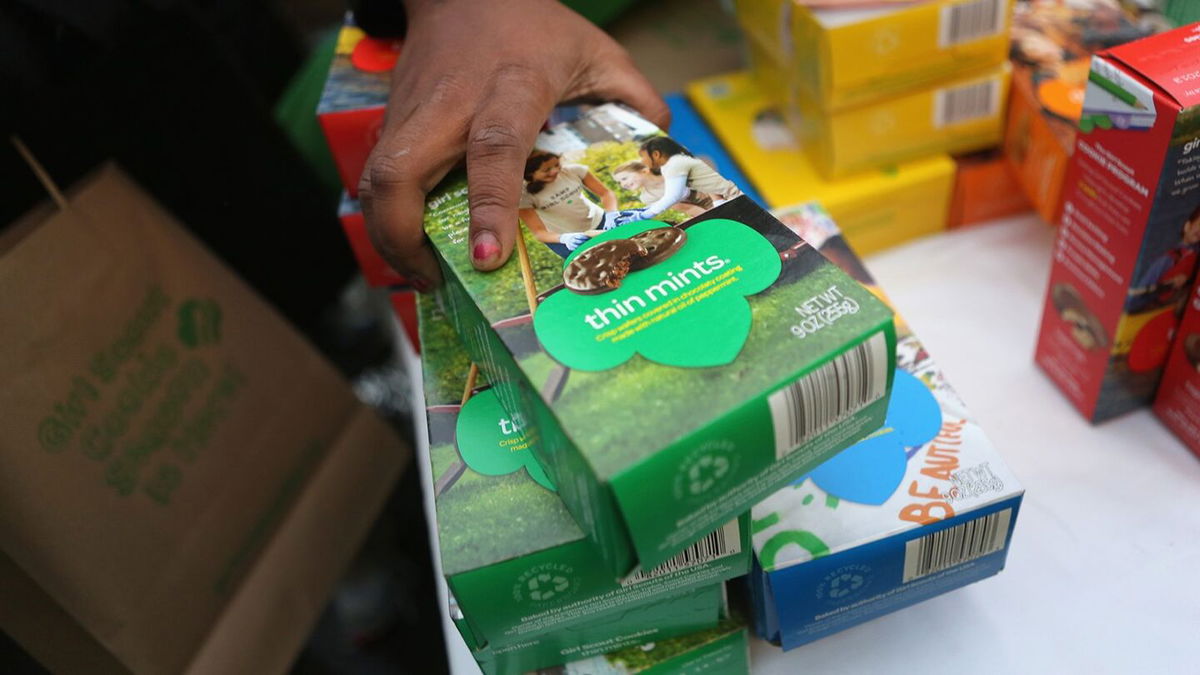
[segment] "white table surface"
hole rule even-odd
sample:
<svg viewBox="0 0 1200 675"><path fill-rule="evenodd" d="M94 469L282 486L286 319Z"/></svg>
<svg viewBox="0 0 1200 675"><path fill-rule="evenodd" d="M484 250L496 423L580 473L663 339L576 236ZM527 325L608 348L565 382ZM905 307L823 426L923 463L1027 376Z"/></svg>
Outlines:
<svg viewBox="0 0 1200 675"><path fill-rule="evenodd" d="M1200 461L1144 410L1095 427L1086 423L1033 364L1032 356L1047 276L1053 232L1031 215L922 239L868 258L868 267L974 413L1027 490L1005 570L1000 575L788 652L755 639L751 666L756 674L829 673L1200 673ZM478 672L455 629L447 622L447 641L454 673Z"/></svg>

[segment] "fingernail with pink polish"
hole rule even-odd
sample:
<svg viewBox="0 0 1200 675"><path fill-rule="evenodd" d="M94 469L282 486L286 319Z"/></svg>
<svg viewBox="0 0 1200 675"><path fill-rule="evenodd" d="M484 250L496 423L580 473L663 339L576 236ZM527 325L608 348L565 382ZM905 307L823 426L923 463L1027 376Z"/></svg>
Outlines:
<svg viewBox="0 0 1200 675"><path fill-rule="evenodd" d="M431 288L430 282L424 278L419 276L411 276L408 281L414 289L421 293L427 293Z"/></svg>
<svg viewBox="0 0 1200 675"><path fill-rule="evenodd" d="M498 257L501 251L499 243L495 236L489 232L481 232L473 239L472 257L477 262L483 263L491 261L494 258Z"/></svg>

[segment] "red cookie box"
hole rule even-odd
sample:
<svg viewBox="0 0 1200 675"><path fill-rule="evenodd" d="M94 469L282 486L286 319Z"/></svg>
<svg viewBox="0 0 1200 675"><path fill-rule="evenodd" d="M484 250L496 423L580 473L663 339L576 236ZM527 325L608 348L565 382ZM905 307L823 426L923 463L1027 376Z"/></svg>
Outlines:
<svg viewBox="0 0 1200 675"><path fill-rule="evenodd" d="M1105 1L1019 0L1014 9L1010 48L1013 71L1004 145L1015 178L1038 213L1049 224L1059 223L1064 193L1064 177L1073 151L1092 53L1134 40L1170 26L1153 11Z"/></svg>
<svg viewBox="0 0 1200 675"><path fill-rule="evenodd" d="M396 315L413 349L419 354L421 350L418 334L416 299L416 291L409 289L399 289L389 294L389 300Z"/></svg>
<svg viewBox="0 0 1200 675"><path fill-rule="evenodd" d="M367 284L374 287L385 287L409 284L408 280L392 268L377 252L368 235L364 216L359 202L344 192L339 206L338 215L345 234Z"/></svg>
<svg viewBox="0 0 1200 675"><path fill-rule="evenodd" d="M1167 427L1194 453L1200 456L1200 280L1193 289L1190 300L1179 326L1154 405L1154 411Z"/></svg>
<svg viewBox="0 0 1200 675"><path fill-rule="evenodd" d="M1095 423L1150 403L1159 382L1175 328L1200 256L1200 23L1113 48L1093 57L1075 148L1064 182L1064 202L1035 359L1084 416Z"/></svg>
<svg viewBox="0 0 1200 675"><path fill-rule="evenodd" d="M369 286L390 288L389 300L414 349L419 350L417 334L415 299L415 291L407 287L407 279L390 267L378 253L369 239L366 228L364 216L358 201L344 192L339 209L339 218L345 234L365 280Z"/></svg>
<svg viewBox="0 0 1200 675"><path fill-rule="evenodd" d="M317 110L317 115L344 187L353 196L357 196L357 185L369 155L380 135L390 87L390 73L397 60L401 46L401 41L369 37L355 25L352 15L348 14L339 34L335 52Z"/></svg>

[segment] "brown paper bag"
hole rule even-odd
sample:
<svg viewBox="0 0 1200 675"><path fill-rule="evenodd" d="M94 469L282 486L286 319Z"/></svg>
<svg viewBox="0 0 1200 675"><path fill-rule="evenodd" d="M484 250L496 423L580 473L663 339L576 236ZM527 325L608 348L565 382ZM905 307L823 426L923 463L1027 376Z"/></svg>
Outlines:
<svg viewBox="0 0 1200 675"><path fill-rule="evenodd" d="M45 210L8 229L0 246L0 626L50 669L63 672L262 673L285 671L314 622L337 576L358 547L410 453L389 428L354 398L339 375L272 310L115 167L105 167L72 193L67 210Z"/></svg>

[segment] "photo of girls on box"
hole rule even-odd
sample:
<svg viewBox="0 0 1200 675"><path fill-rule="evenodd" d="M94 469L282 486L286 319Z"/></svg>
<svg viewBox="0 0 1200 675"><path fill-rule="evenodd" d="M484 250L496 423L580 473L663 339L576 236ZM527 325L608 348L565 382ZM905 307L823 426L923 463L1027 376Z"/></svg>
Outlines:
<svg viewBox="0 0 1200 675"><path fill-rule="evenodd" d="M733 182L718 174L711 165L633 114L613 103L583 111L575 120L562 120L548 131L530 155L524 169L519 217L531 234L564 258L593 236L628 223L654 219L676 224L743 194Z"/></svg>

